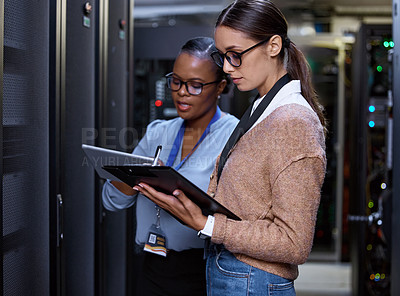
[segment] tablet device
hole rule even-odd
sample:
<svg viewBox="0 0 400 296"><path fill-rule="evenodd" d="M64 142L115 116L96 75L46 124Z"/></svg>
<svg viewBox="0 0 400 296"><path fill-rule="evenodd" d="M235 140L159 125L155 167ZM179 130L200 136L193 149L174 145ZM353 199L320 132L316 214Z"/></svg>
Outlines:
<svg viewBox="0 0 400 296"><path fill-rule="evenodd" d="M124 166L105 166L102 168L112 174L125 183L132 187L141 182L148 184L161 192L171 195L175 189L180 189L195 203L202 209L203 214L207 216L216 213L220 213L226 215L229 219L240 220L240 218L219 203L202 190L171 167L167 166L157 166L135 165L126 165Z"/></svg>
<svg viewBox="0 0 400 296"><path fill-rule="evenodd" d="M82 148L85 153L85 158L82 163L83 165L90 164L94 167L97 173L101 178L113 180L120 181L118 178L103 169L103 166L110 165L129 165L138 164L147 165L151 165L153 161L153 157L148 157L140 156L129 153L103 148L85 144L82 144Z"/></svg>

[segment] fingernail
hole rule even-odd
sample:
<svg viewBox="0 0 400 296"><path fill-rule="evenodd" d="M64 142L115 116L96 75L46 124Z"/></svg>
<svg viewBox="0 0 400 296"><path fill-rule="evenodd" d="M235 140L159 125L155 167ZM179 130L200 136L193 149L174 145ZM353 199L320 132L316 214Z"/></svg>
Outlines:
<svg viewBox="0 0 400 296"><path fill-rule="evenodd" d="M179 196L180 192L181 191L175 190L173 193L174 196Z"/></svg>
<svg viewBox="0 0 400 296"><path fill-rule="evenodd" d="M138 191L140 190L136 187L136 186L131 188L135 190Z"/></svg>
<svg viewBox="0 0 400 296"><path fill-rule="evenodd" d="M137 185L140 186L142 188L144 188L144 186L140 183Z"/></svg>

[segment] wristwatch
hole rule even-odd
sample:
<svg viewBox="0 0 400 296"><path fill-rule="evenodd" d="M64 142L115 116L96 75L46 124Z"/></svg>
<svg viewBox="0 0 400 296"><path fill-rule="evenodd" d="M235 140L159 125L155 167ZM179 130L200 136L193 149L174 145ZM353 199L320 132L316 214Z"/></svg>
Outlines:
<svg viewBox="0 0 400 296"><path fill-rule="evenodd" d="M211 238L213 230L214 225L214 221L215 217L211 215L209 215L207 219L207 221L203 229L198 232L198 237L202 239L204 239Z"/></svg>

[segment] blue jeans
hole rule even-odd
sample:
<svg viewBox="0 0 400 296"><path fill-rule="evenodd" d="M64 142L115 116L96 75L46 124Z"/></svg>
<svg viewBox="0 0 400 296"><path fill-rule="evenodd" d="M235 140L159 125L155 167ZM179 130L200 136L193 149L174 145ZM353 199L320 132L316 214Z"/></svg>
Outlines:
<svg viewBox="0 0 400 296"><path fill-rule="evenodd" d="M237 260L235 256L221 245L211 245L207 255L207 268L206 272L207 282L207 295L210 296L271 296L295 296L294 282L292 281L256 268Z"/></svg>

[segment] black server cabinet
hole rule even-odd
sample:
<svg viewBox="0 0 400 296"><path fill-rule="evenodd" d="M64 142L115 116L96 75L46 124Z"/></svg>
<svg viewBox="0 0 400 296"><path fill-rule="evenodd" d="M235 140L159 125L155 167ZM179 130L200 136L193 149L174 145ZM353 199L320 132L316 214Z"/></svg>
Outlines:
<svg viewBox="0 0 400 296"><path fill-rule="evenodd" d="M136 132L129 124L129 114L133 114L133 110L129 109L129 101L134 98L129 96L129 89L131 73L130 64L131 54L129 50L132 30L130 29L133 9L133 1L125 0L104 0L99 2L99 11L98 58L99 62L97 91L99 100L96 113L96 121L98 136L95 144L105 148L128 152L133 150L132 140L136 137ZM128 295L128 289L131 263L128 257L133 251L131 243L133 239L132 228L132 209L116 212L105 211L101 203L101 193L104 180L98 180L96 189L97 216L100 224L96 232L96 240L97 272L98 282L96 295Z"/></svg>
<svg viewBox="0 0 400 296"><path fill-rule="evenodd" d="M391 199L392 179L391 142L393 133L392 126L392 111L393 101L390 94L391 78L390 52L393 47L391 25L362 25L358 34L353 50L353 65L352 74L353 94L350 111L350 215L348 216L351 238L350 244L351 248L350 255L352 263L352 285L353 295L388 295L390 290L391 276L390 256L391 252Z"/></svg>
<svg viewBox="0 0 400 296"><path fill-rule="evenodd" d="M2 163L0 167L2 177L0 203L2 212L0 224L1 231L0 248L2 254L0 275L1 283L0 295L124 295L126 271L126 215L101 220L103 215L99 194L100 183L84 156L80 144L116 145L116 149L124 150L126 143L119 137L112 143L107 143L107 136L99 133L111 128L120 135L127 126L128 110L128 60L128 42L132 42L127 29L134 2L123 1L110 3L106 1L61 0L46 1L0 0L0 136ZM113 235L110 239L104 240L106 247L99 243L101 238L106 237L106 232Z"/></svg>
<svg viewBox="0 0 400 296"><path fill-rule="evenodd" d="M0 120L2 123L3 113L3 73L4 67L3 63L4 55L4 22L0 21ZM0 275L0 280L1 286L0 291L0 295L3 295L3 253L4 255L3 248L3 219L0 219L0 230L2 234L0 237L0 249L1 257L0 262L1 266ZM0 133L0 156L3 160L3 127L1 124ZM1 181L0 186L0 208L3 213L3 185ZM4 1L2 0L0 2L0 20L4 20ZM3 169L1 165L0 170L1 175L3 175Z"/></svg>
<svg viewBox="0 0 400 296"><path fill-rule="evenodd" d="M393 7L392 11L393 17L393 23L392 27L393 41L395 45L393 52L392 62L393 72L392 86L393 92L393 139L393 180L398 181L393 183L392 214L392 260L391 262L392 272L391 295L400 295L400 281L398 280L400 277L400 255L397 250L400 243L400 214L399 216L400 209L400 137L398 136L400 132L400 84L398 83L400 80L400 6L400 0L393 0Z"/></svg>
<svg viewBox="0 0 400 296"><path fill-rule="evenodd" d="M0 62L1 140L1 169L2 182L0 196L1 211L0 228L2 232L1 243L1 295L49 295L50 280L49 245L49 162L48 156L49 146L48 125L49 111L48 107L49 69L49 19L48 15L49 3L45 1L1 0L0 5Z"/></svg>
<svg viewBox="0 0 400 296"><path fill-rule="evenodd" d="M89 1L75 0L59 1L53 4L52 10L56 15L54 74L55 85L54 94L56 98L52 105L52 142L51 151L53 152L51 177L52 191L51 198L55 212L61 213L58 217L60 232L54 242L59 247L52 257L57 266L56 270L59 274L53 278L57 284L57 295L125 295L127 257L126 213L104 213L101 202L101 190L103 180L98 179L81 150L81 143L96 145L119 150L127 150L123 137L128 124L128 64L129 18L133 7L129 7L129 1L112 1L103 0Z"/></svg>
<svg viewBox="0 0 400 296"><path fill-rule="evenodd" d="M76 0L64 1L50 1L51 36L50 41L50 98L49 102L50 112L50 127L49 131L50 139L50 192L49 196L51 220L51 295L95 295L95 263L94 249L95 243L95 220L94 216L95 210L94 196L95 182L94 173L85 160L81 147L82 143L93 144L94 140L92 136L95 126L95 31L96 18L93 16L96 8L94 3Z"/></svg>
<svg viewBox="0 0 400 296"><path fill-rule="evenodd" d="M54 146L57 150L55 162L60 165L55 169L58 179L51 184L59 184L56 193L62 200L62 216L61 267L61 295L95 295L95 254L95 177L93 169L88 165L81 147L82 143L89 144L94 144L95 122L95 112L96 24L97 20L95 16L98 8L95 2L79 0L70 0L68 1L58 1L59 32L58 41L60 50L59 65L60 78L58 87L59 93L57 109L52 111L59 114L54 123L57 127L53 136ZM58 197L50 196L51 200Z"/></svg>

